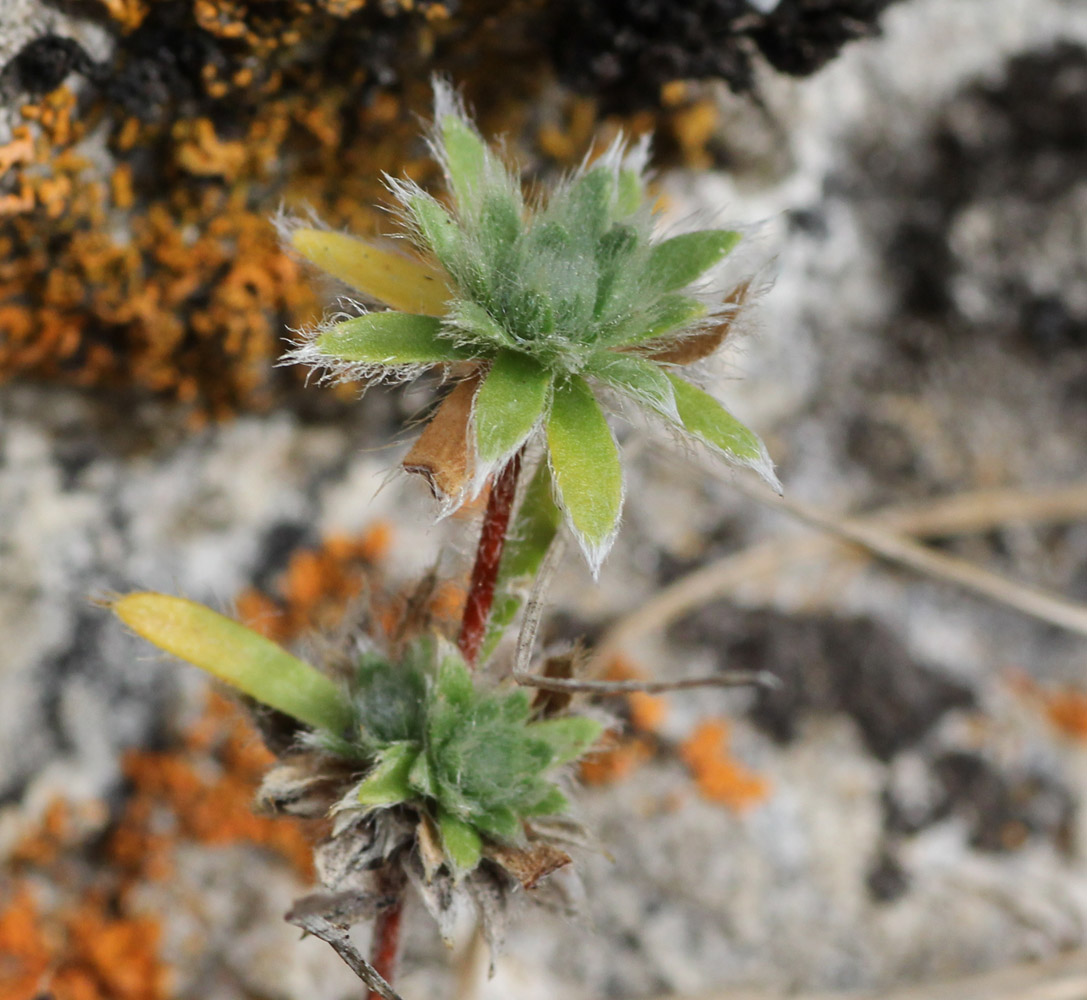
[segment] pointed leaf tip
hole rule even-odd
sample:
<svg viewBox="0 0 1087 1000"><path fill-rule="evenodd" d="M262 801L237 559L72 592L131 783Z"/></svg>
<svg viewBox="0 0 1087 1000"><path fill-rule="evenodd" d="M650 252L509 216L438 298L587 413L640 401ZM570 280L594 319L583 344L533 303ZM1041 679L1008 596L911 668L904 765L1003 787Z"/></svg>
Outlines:
<svg viewBox="0 0 1087 1000"><path fill-rule="evenodd" d="M725 257L740 240L739 232L724 230L702 230L673 237L655 245L652 249L648 268L650 280L662 291L674 291L682 288L694 281Z"/></svg>
<svg viewBox="0 0 1087 1000"><path fill-rule="evenodd" d="M156 593L132 593L113 602L112 610L129 628L161 649L195 665L260 702L315 728L341 734L352 721L352 710L332 680L260 634L202 605L182 598Z"/></svg>
<svg viewBox="0 0 1087 1000"><path fill-rule="evenodd" d="M709 394L668 372L675 391L675 399L683 427L692 434L719 451L731 460L750 467L780 494L782 489L767 450L759 437L733 416Z"/></svg>
<svg viewBox="0 0 1087 1000"><path fill-rule="evenodd" d="M562 508L595 574L611 546L618 528L623 499L623 482L619 452L605 417L588 384L578 376L555 387L551 413L547 422L547 437L552 473Z"/></svg>
<svg viewBox="0 0 1087 1000"><path fill-rule="evenodd" d="M377 807L393 805L407 800L412 797L410 775L419 755L417 747L407 744L393 744L383 751L377 763L357 787L355 793L358 801L362 806Z"/></svg>

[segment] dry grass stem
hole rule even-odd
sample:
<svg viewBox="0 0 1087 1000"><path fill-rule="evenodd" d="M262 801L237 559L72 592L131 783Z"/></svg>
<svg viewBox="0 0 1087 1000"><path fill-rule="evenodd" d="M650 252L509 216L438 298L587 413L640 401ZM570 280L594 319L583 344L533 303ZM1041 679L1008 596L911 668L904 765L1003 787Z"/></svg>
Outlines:
<svg viewBox="0 0 1087 1000"><path fill-rule="evenodd" d="M1078 483L1033 493L1007 489L961 494L910 507L895 507L859 517L843 517L801 502L784 499L752 483L738 479L732 484L750 497L827 533L822 536L770 540L707 564L659 591L651 600L616 622L603 638L593 662L598 670L620 649L634 639L659 630L710 601L726 595L742 585L776 572L784 565L833 553L838 541L852 542L869 552L942 581L949 582L1037 618L1087 636L1087 607L1055 594L1017 582L962 559L937 552L904 535L933 538L984 531L1012 522L1057 524L1087 519L1087 484Z"/></svg>
<svg viewBox="0 0 1087 1000"><path fill-rule="evenodd" d="M1039 962L1027 962L993 972L922 986L910 986L878 991L804 993L743 990L725 990L688 997L682 1000L1087 1000L1087 952L1077 951Z"/></svg>
<svg viewBox="0 0 1087 1000"><path fill-rule="evenodd" d="M599 681L551 677L543 675L517 673L513 675L517 684L546 690L611 695L635 693L665 693L671 691L704 687L722 687L759 686L769 688L781 687L781 680L767 671L734 671L727 674L716 674L687 678L671 681Z"/></svg>

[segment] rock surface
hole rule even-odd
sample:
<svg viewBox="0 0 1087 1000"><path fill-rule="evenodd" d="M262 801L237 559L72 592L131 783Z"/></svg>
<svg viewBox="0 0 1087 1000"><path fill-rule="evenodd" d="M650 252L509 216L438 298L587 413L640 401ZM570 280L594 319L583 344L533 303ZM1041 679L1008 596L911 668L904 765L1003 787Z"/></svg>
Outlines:
<svg viewBox="0 0 1087 1000"><path fill-rule="evenodd" d="M880 989L985 969L1087 945L1087 838L1080 801L1087 781L1086 723L1052 693L1070 685L1082 692L1086 640L900 570L842 557L782 559L775 572L627 651L643 672L668 677L739 667L772 670L784 685L767 696L709 691L671 695L633 775L583 789L578 808L604 849L579 859L584 888L579 918L524 907L482 997L648 997L752 986L805 990ZM761 297L752 329L709 374L746 421L764 433L790 495L845 511L922 502L935 496L1008 485L1034 492L1087 475L1087 128L1087 8L1059 0L908 0L885 11L882 37L856 43L809 81L764 75L761 104L718 92L725 125L713 145L725 170L664 176L672 212L708 211L751 227L752 258L776 279ZM0 397L0 851L11 854L58 796L75 803L123 801L123 751L166 746L199 714L205 683L194 671L161 661L91 601L115 591L158 588L228 609L248 587L269 588L298 549L387 520L393 527L390 576L406 582L451 546L442 568L462 569L475 527L462 519L437 524L420 484L385 475L400 452L380 448L424 399L377 391L357 406L248 415L193 433L169 406L120 404L94 393L9 382ZM278 920L301 887L300 876L256 846L182 848L171 881L140 886L131 905L163 920L161 953L176 972L166 995L221 999L358 995L336 960ZM632 469L625 529L597 585L571 557L553 591L563 614L551 626L556 638L600 629L694 566L769 537L805 537L795 526L737 494L703 457L677 453L657 431L624 430ZM1087 599L1087 523L1013 523L942 540L944 549L1072 598ZM701 794L682 755L695 729L707 719L729 719L729 755L765 785L731 807ZM420 911L413 912L402 986L405 996L455 995L449 958ZM0 63L31 33L43 11L28 0L0 10ZM49 14L76 35L77 21Z"/></svg>

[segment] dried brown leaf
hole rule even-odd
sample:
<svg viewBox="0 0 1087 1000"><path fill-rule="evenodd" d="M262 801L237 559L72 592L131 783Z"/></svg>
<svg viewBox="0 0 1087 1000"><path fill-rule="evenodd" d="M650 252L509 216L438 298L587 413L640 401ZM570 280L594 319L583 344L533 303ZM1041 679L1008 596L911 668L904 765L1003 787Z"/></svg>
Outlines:
<svg viewBox="0 0 1087 1000"><path fill-rule="evenodd" d="M454 502L459 500L471 481L473 470L473 450L470 438L470 425L473 401L480 381L478 376L474 375L457 384L441 403L402 463L406 472L422 474L439 502Z"/></svg>
<svg viewBox="0 0 1087 1000"><path fill-rule="evenodd" d="M533 889L540 880L572 862L571 857L560 849L549 844L537 843L525 848L518 848L489 844L484 851L485 856L494 861L520 882L524 889Z"/></svg>
<svg viewBox="0 0 1087 1000"><path fill-rule="evenodd" d="M710 356L718 349L728 335L734 320L742 307L750 286L750 282L745 282L735 288L725 299L725 305L733 307L727 316L720 322L704 331L684 338L657 352L646 355L648 359L655 362L680 366L689 365Z"/></svg>

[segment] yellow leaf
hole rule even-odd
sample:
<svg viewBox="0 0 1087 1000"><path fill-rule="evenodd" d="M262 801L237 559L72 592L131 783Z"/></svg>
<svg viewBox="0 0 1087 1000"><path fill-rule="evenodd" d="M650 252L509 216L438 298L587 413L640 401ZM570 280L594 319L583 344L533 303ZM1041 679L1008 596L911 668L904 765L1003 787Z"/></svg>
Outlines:
<svg viewBox="0 0 1087 1000"><path fill-rule="evenodd" d="M316 229L297 229L291 235L291 244L298 252L317 267L360 292L368 298L383 303L396 310L431 316L444 316L451 293L447 285L445 272L417 258L381 247L342 233Z"/></svg>

